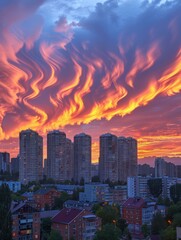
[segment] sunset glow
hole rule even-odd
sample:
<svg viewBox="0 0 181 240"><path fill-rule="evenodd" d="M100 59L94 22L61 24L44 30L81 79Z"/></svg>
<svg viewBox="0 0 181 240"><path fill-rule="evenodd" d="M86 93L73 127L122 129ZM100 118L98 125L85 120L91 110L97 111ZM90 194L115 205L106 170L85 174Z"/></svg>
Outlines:
<svg viewBox="0 0 181 240"><path fill-rule="evenodd" d="M46 134L48 130L59 129L65 132L72 140L74 135L80 132L85 132L93 137L93 162L98 162L99 140L99 135L106 132L110 132L118 136L131 136L138 139L138 153L140 158L156 156L181 157L181 21L181 2L177 0L161 4L155 2L144 4L137 0L137 13L131 12L126 14L124 10L125 6L131 9L131 1L106 1L98 4L92 9L85 6L88 12L86 16L78 18L78 12L61 12L61 6L56 6L56 1L52 6L49 1L25 1L21 0L9 1L2 0L0 4L0 150L10 152L12 157L18 155L18 137L20 131L29 128L39 132L44 137L45 153L46 158ZM52 15L57 8L57 15L50 21L46 6L48 3L51 7Z"/></svg>

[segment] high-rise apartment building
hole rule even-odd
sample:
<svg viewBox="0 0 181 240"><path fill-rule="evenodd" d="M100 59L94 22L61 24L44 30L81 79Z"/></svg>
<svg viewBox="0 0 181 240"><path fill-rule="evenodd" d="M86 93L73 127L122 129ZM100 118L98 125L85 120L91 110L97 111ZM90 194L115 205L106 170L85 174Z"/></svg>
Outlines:
<svg viewBox="0 0 181 240"><path fill-rule="evenodd" d="M72 180L74 176L74 145L70 139L66 138L66 142L65 153L66 157L65 155L65 180Z"/></svg>
<svg viewBox="0 0 181 240"><path fill-rule="evenodd" d="M119 137L118 140L118 146L117 144L118 152L118 180L121 181L126 182L128 177L138 176L137 175L137 140L133 138L129 137L127 138L123 137Z"/></svg>
<svg viewBox="0 0 181 240"><path fill-rule="evenodd" d="M63 180L64 171L65 153L66 135L64 132L60 132L59 130L55 130L50 132L47 134L47 177L56 180Z"/></svg>
<svg viewBox="0 0 181 240"><path fill-rule="evenodd" d="M117 151L117 138L116 136L109 133L108 133L100 136L100 154L99 169L99 173L100 181L102 182L108 180L114 182L118 181L118 170Z"/></svg>
<svg viewBox="0 0 181 240"><path fill-rule="evenodd" d="M24 184L26 184L31 181L38 181L42 179L43 161L43 138L36 132L30 129L22 131L21 130L19 137L20 152L19 154L20 158L19 167L19 174L20 182Z"/></svg>
<svg viewBox="0 0 181 240"><path fill-rule="evenodd" d="M85 184L86 183L90 182L91 178L91 137L88 135L84 133L82 133L74 136L74 179L76 182L80 182L82 178L83 179L84 179Z"/></svg>
<svg viewBox="0 0 181 240"><path fill-rule="evenodd" d="M161 177L166 176L166 163L164 159L159 157L155 159L155 177L157 178Z"/></svg>

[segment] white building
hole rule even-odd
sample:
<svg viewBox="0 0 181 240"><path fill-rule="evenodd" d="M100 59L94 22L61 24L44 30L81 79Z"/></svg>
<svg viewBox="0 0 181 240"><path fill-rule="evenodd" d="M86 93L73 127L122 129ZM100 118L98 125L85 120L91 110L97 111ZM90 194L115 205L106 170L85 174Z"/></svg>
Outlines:
<svg viewBox="0 0 181 240"><path fill-rule="evenodd" d="M91 183L89 184L85 184L84 187L84 192L80 192L79 195L79 201L87 201L89 202L104 201L106 197L106 200L109 194L109 185L107 184L95 183Z"/></svg>
<svg viewBox="0 0 181 240"><path fill-rule="evenodd" d="M134 177L128 177L127 182L127 188L128 194L128 198L136 197L140 197L144 199L150 196L149 188L147 184L148 180L152 177L146 176L148 177L136 176Z"/></svg>

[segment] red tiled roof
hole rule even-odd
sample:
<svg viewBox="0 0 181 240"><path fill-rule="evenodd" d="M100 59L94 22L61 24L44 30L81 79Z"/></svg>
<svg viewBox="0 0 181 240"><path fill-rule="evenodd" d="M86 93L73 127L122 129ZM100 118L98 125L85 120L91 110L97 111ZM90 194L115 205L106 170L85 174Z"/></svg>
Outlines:
<svg viewBox="0 0 181 240"><path fill-rule="evenodd" d="M65 208L61 210L57 215L52 218L52 222L58 223L67 224L69 223L77 217L83 210L77 209L67 208Z"/></svg>
<svg viewBox="0 0 181 240"><path fill-rule="evenodd" d="M125 203L124 201L123 207L128 208L138 208L143 207L145 203L143 199L141 198L129 198Z"/></svg>

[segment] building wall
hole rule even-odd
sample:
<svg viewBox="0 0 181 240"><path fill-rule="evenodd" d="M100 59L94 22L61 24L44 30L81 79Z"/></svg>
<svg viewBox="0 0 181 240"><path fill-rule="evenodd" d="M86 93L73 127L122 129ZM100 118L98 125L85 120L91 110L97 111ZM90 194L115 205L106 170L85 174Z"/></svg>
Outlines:
<svg viewBox="0 0 181 240"><path fill-rule="evenodd" d="M38 133L29 129L30 130L21 131L20 134L19 138L20 150L20 155L19 174L20 182L24 184L26 184L31 181L38 181L42 179L43 175L43 139L42 137L38 135Z"/></svg>
<svg viewBox="0 0 181 240"><path fill-rule="evenodd" d="M108 180L114 182L118 181L118 169L117 150L117 137L114 135L108 133L100 136L100 156L99 169L99 173L100 181L102 182Z"/></svg>
<svg viewBox="0 0 181 240"><path fill-rule="evenodd" d="M82 133L74 136L74 179L76 182L80 182L81 178L82 180L83 178L85 183L89 183L91 180L91 138L90 136L85 134L86 133Z"/></svg>

